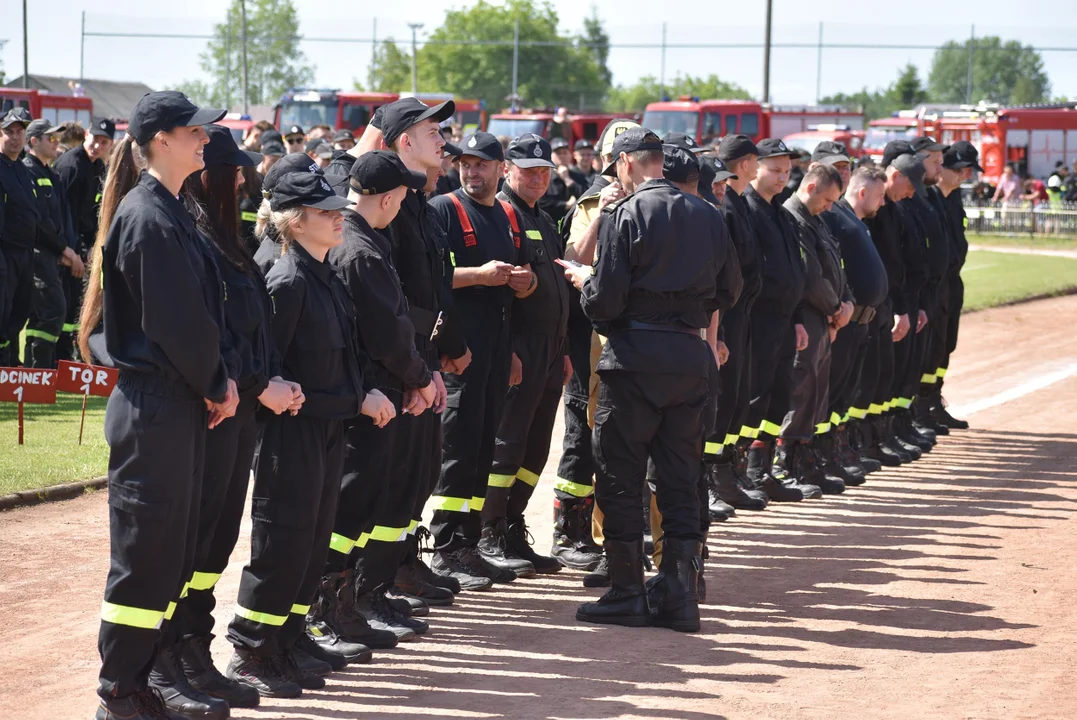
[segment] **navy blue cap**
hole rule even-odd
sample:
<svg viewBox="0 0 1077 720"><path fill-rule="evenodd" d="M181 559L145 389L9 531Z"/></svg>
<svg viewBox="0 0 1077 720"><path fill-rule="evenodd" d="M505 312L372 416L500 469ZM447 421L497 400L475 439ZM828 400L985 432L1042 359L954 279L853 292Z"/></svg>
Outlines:
<svg viewBox="0 0 1077 720"><path fill-rule="evenodd" d="M220 125L211 124L204 127L210 141L203 149L204 164L208 167L225 165L236 166L254 166L261 162L262 154L243 150L237 145L230 130Z"/></svg>
<svg viewBox="0 0 1077 720"><path fill-rule="evenodd" d="M158 132L167 132L178 127L202 126L217 122L225 116L226 111L222 109L203 109L198 107L183 93L176 91L158 91L144 95L132 111L130 117L127 132L139 145L147 145Z"/></svg>

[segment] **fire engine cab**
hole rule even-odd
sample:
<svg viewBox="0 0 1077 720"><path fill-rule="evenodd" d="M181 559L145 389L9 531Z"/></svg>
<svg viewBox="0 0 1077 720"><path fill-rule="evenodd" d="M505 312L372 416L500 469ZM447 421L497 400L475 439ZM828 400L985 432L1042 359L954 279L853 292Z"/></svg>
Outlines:
<svg viewBox="0 0 1077 720"><path fill-rule="evenodd" d="M702 146L726 135L745 134L755 142L770 137L784 137L789 134L806 131L813 125L827 124L842 125L854 130L862 130L864 126L864 113L835 106L776 106L741 100L701 100L682 96L679 100L651 103L647 105L642 124L662 137L671 132L682 132L691 136Z"/></svg>

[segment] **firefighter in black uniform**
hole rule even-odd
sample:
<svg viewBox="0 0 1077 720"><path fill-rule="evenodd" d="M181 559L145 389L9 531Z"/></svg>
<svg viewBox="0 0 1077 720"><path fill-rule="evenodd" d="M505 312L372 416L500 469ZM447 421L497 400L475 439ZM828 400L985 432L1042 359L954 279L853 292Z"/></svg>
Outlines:
<svg viewBox="0 0 1077 720"><path fill-rule="evenodd" d="M819 215L829 209L840 196L843 185L840 173L830 165L819 164L803 175L800 186L783 205L793 218L800 233L800 245L804 252L806 275L804 297L797 312L807 334L807 346L796 353L792 369L792 393L789 409L784 418L779 436L775 464L802 484L817 485L825 494L840 494L846 489L842 478L828 473L826 466L815 452L816 443L827 444L824 438L829 429L828 414L831 344L836 332L847 324L853 309L852 295L845 280L839 247Z"/></svg>
<svg viewBox="0 0 1077 720"><path fill-rule="evenodd" d="M113 146L115 127L113 122L105 118L94 118L81 145L60 155L53 168L64 184L73 219L77 245L73 248L85 265L98 233L98 221L104 181L107 170L105 161ZM73 272L63 272L67 310L62 332L56 348L58 359L71 359L77 356L77 338L80 309L85 288L84 278L75 276Z"/></svg>
<svg viewBox="0 0 1077 720"><path fill-rule="evenodd" d="M462 189L431 200L431 211L445 234L454 263L453 294L473 357L467 371L446 378L447 408L442 417L444 443L441 474L431 502L435 512L430 526L435 540L434 570L467 582L477 576L503 582L535 573L535 568L508 549L505 522L482 523L481 518L501 412L510 382L512 354L510 315L513 298L525 298L535 291L538 281L530 266L535 250L523 241L514 209L496 200L496 192L504 161L504 150L495 135L479 132L464 139L460 161Z"/></svg>
<svg viewBox="0 0 1077 720"><path fill-rule="evenodd" d="M531 266L539 282L536 291L527 298L514 300L511 316L513 363L520 365L520 383L509 389L496 438L496 444L482 514L484 524L506 523L506 545L513 554L530 562L538 573L558 572L562 565L557 559L537 554L529 544L524 512L547 460L562 388L573 370L567 354L566 336L569 311L569 288L561 267L554 261L563 258L562 242L553 220L536 205L545 193L554 167L549 142L535 134L525 134L511 142L506 152L507 175L497 200L511 204L518 223L522 241L535 250Z"/></svg>
<svg viewBox="0 0 1077 720"><path fill-rule="evenodd" d="M261 160L255 167L243 167L243 182L238 191L240 219L240 238L265 275L280 253L280 244L272 241L260 258L259 256L264 239L257 234L258 212L262 202L262 189L265 177L285 153L284 146L277 131L265 131L261 139Z"/></svg>
<svg viewBox="0 0 1077 720"><path fill-rule="evenodd" d="M56 344L59 339L67 312L64 277L68 267L71 274L81 279L84 269L82 259L75 253L76 239L67 196L60 178L50 167L57 154L60 127L53 127L48 120L40 119L31 123L27 130L28 150L22 160L33 180L40 216L34 253L34 289L30 315L25 332L26 340L24 362L29 367L56 368Z"/></svg>
<svg viewBox="0 0 1077 720"><path fill-rule="evenodd" d="M810 497L818 497L821 491L817 486L799 484L787 474L773 468L774 442L780 431L779 423L788 411L792 391L791 377L795 353L806 348L807 337L797 315L806 279L805 260L793 219L775 200L788 180L790 158L798 153L779 139L766 139L759 144L760 164L758 175L745 190L744 197L750 210L750 218L758 240L764 268L761 292L752 311L750 332L752 360L751 397L746 424L757 436L750 447L748 461L748 476L774 501L798 501Z"/></svg>
<svg viewBox="0 0 1077 720"><path fill-rule="evenodd" d="M27 168L20 160L24 149L27 128L32 122L27 109L15 106L0 121L0 190L4 207L4 223L0 237L0 250L3 254L6 267L6 279L0 295L0 366L18 366L18 342L20 334L30 316L34 289L34 249L41 219L33 181Z"/></svg>
<svg viewBox="0 0 1077 720"><path fill-rule="evenodd" d="M84 358L119 368L119 378L106 410L105 433L110 447L109 502L111 565L102 603L99 648L101 656L98 720L157 718L172 713L211 719L228 717L228 705L189 687L178 656L177 629L170 621L193 570L206 433L235 412L239 396L221 351L224 332L220 276L183 203L177 198L185 177L203 168L202 149L208 138L201 126L222 118L225 110L199 109L178 91L144 95L131 113L128 134L112 158L100 220L108 230L99 234L81 318L80 348Z"/></svg>
<svg viewBox="0 0 1077 720"><path fill-rule="evenodd" d="M344 425L362 414L384 427L396 415L392 404L382 393L364 384L355 332L355 309L343 284L326 258L328 251L341 243L342 218L339 211L350 203L336 195L320 172L269 173L264 191L273 223L287 250L265 278L273 306L273 339L281 359L281 377L302 387L304 402L298 411L272 416L266 422L254 468L251 559L242 572L235 616L228 628L228 639L235 648L226 676L269 697L297 697L303 689L320 689L332 665L312 659L299 643L325 567L339 493L344 447Z"/></svg>
<svg viewBox="0 0 1077 720"><path fill-rule="evenodd" d="M641 128L625 130L613 143L614 163L605 172L615 172L629 197L611 208L601 224L596 266L565 270L582 293L585 312L608 339L598 365L600 386L594 433L598 501L604 512L605 547L612 587L598 602L583 604L577 611L577 620L633 626L658 625L689 633L700 629L697 588L702 536L698 490L703 441L702 410L718 377L714 357L699 332L708 326L716 305L719 279L727 254L727 237L720 215L707 205L692 202L663 177L663 148L657 135ZM656 465L658 506L662 513L665 545L661 568L667 590L652 617L643 581L643 518L640 511L649 455Z"/></svg>
<svg viewBox="0 0 1077 720"><path fill-rule="evenodd" d="M391 463L398 444L409 442L396 422L384 429L361 417L347 429L342 488L321 595L329 600L330 626L354 637L352 608L375 630L390 631L394 640L410 640L427 631L425 622L407 617L391 604L385 593L394 585L397 569L406 557L419 485L397 481ZM432 373L415 346L415 332L392 260L389 242L380 232L394 220L407 193L424 188L428 176L408 169L394 152L378 150L363 154L351 166L348 197L355 207L344 212L344 240L329 256L358 309L359 341L370 362L365 370L367 379L393 402L399 414L421 415L433 405L438 391ZM452 604L453 592L420 581L412 591L419 606ZM352 603L334 602L333 589L343 583L354 589L355 599Z"/></svg>

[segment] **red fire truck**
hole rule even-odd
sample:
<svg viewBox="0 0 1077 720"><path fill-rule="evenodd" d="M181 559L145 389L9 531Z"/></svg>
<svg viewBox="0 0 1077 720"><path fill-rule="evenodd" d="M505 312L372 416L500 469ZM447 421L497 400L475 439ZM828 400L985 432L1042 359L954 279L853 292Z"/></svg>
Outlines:
<svg viewBox="0 0 1077 720"><path fill-rule="evenodd" d="M57 124L71 121L75 121L88 128L93 116L93 103L91 98L49 93L35 89L7 88L0 88L0 116L17 105L26 108L34 119L45 118Z"/></svg>
<svg viewBox="0 0 1077 720"><path fill-rule="evenodd" d="M593 143L597 142L600 133L610 121L624 115L601 113L561 113L560 122L555 121L555 112L548 110L525 110L515 113L506 111L492 115L488 121L487 131L494 135L514 138L526 133L532 133L551 140L557 137L565 138L571 148L578 139L585 139Z"/></svg>
<svg viewBox="0 0 1077 720"><path fill-rule="evenodd" d="M854 130L845 125L831 124L810 125L807 131L788 134L783 139L789 147L797 148L809 153L813 152L818 144L825 141L833 141L843 143L847 150L849 157L855 158L860 156L865 133L861 130Z"/></svg>
<svg viewBox="0 0 1077 720"><path fill-rule="evenodd" d="M699 144L706 144L723 136L733 134L745 134L757 142L768 137L783 137L793 133L807 131L811 125L829 124L846 126L852 130L861 130L864 126L863 112L832 106L775 106L742 100L700 100L696 98L683 97L677 100L652 103L647 105L642 124L663 137L670 132L683 132L693 137Z"/></svg>
<svg viewBox="0 0 1077 720"><path fill-rule="evenodd" d="M462 126L464 134L468 134L485 129L487 120L484 101L474 99L455 99L451 93L419 93L416 97L425 104L432 106L450 100L454 100L455 112L448 122ZM410 97L412 93L401 93L399 97Z"/></svg>
<svg viewBox="0 0 1077 720"><path fill-rule="evenodd" d="M350 129L358 136L365 128L376 109L399 98L397 93L348 92L324 89L292 89L284 95L276 107L274 123L278 129L285 129L292 125L298 125L306 130L315 125L324 124L336 129Z"/></svg>

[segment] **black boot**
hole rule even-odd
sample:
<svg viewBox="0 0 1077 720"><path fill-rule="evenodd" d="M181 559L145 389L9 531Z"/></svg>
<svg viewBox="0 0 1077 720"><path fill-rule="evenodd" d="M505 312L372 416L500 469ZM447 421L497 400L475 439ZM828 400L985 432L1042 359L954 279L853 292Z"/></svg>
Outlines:
<svg viewBox="0 0 1077 720"><path fill-rule="evenodd" d="M403 564L421 581L431 585L451 591L454 595L460 593L462 589L458 581L454 578L437 574L422 560L422 541L429 539L432 534L423 526L419 526L409 542L409 547ZM433 606L435 603L427 602Z"/></svg>
<svg viewBox="0 0 1077 720"><path fill-rule="evenodd" d="M914 400L911 410L911 427L915 432L931 441L933 445L937 443L938 436L949 434L949 429L935 420L931 413L931 407L932 399L926 396L920 396Z"/></svg>
<svg viewBox="0 0 1077 720"><path fill-rule="evenodd" d="M306 631L297 642L297 646L304 650L308 654L331 665L334 670L340 670L348 664L364 664L369 663L372 657L371 649L363 644L350 642L340 637L329 626L322 622L308 622Z"/></svg>
<svg viewBox="0 0 1077 720"><path fill-rule="evenodd" d="M259 693L252 688L225 677L213 664L210 648L213 635L191 637L181 642L180 657L184 673L192 687L210 696L227 702L229 706L246 708L255 707L259 704Z"/></svg>
<svg viewBox="0 0 1077 720"><path fill-rule="evenodd" d="M401 594L420 600L428 606L439 607L452 606L455 596L452 590L429 583L423 577L418 567L420 563L406 561L397 568L394 581L396 590ZM459 587L458 581L455 586Z"/></svg>
<svg viewBox="0 0 1077 720"><path fill-rule="evenodd" d="M102 699L95 716L94 720L183 720L179 716L171 714L166 708L159 692L153 688L145 688L137 692L123 697Z"/></svg>
<svg viewBox="0 0 1077 720"><path fill-rule="evenodd" d="M956 418L951 415L946 408L946 402L939 391L932 396L929 411L932 418L935 422L937 431L940 426L947 431L939 434L948 434L948 429L964 430L969 429L969 425L968 421Z"/></svg>
<svg viewBox="0 0 1077 720"><path fill-rule="evenodd" d="M390 604L396 611L408 617L424 617L429 615L429 606L422 600L417 597L403 593L392 583L387 588L385 593Z"/></svg>
<svg viewBox="0 0 1077 720"><path fill-rule="evenodd" d="M441 550L435 551L431 563L431 570L437 574L455 579L463 590L484 590L493 586L496 577L501 577L501 571L484 562L476 548L469 546L463 546L449 550ZM515 580L515 573L506 572Z"/></svg>
<svg viewBox="0 0 1077 720"><path fill-rule="evenodd" d="M719 498L709 486L708 489L708 514L712 522L724 522L735 515L735 508L729 505Z"/></svg>
<svg viewBox="0 0 1077 720"><path fill-rule="evenodd" d="M391 632L395 635L398 641L410 641L418 639L418 633L413 629L401 621L402 616L397 613L389 604L382 588L378 587L360 592L355 598L355 612L363 618L372 629Z"/></svg>
<svg viewBox="0 0 1077 720"><path fill-rule="evenodd" d="M796 477L798 483L816 485L825 495L842 494L845 490L845 484L841 477L828 471L826 459L817 453L815 444L822 436L817 435L814 440L800 444L797 450L797 468Z"/></svg>
<svg viewBox="0 0 1077 720"><path fill-rule="evenodd" d="M594 500L592 496L585 498L554 498L554 520L553 543L551 554L562 566L573 569L592 570L597 566L602 556L601 548L595 545L592 538L591 523Z"/></svg>
<svg viewBox="0 0 1077 720"><path fill-rule="evenodd" d="M507 527L506 539L508 544L508 550L518 557L530 563L539 574L551 574L559 572L563 565L554 557L539 555L532 547L533 539L528 530L523 515L511 519Z"/></svg>
<svg viewBox="0 0 1077 720"><path fill-rule="evenodd" d="M700 555L701 561L698 574L697 585L697 593L700 603L706 603L707 589L705 575L705 565L706 561L709 557L709 549L705 542L701 546L701 553Z"/></svg>
<svg viewBox="0 0 1077 720"><path fill-rule="evenodd" d="M718 461L707 466L708 474L708 486L714 489L716 495L722 501L735 509L754 510L760 510L765 509L767 502L765 493L755 490L746 490L738 481L734 466L737 456L727 450L718 456Z"/></svg>
<svg viewBox="0 0 1077 720"><path fill-rule="evenodd" d="M857 457L857 460L868 474L880 471L883 463L870 455L873 444L873 438L872 425L867 419L850 421L848 425L850 446Z"/></svg>
<svg viewBox="0 0 1077 720"><path fill-rule="evenodd" d="M514 554L508 545L507 532L507 521L503 518L495 522L484 523L481 531L481 535L478 545L478 551L483 560L494 567L503 570L511 571L518 578L528 578L536 576L536 569L530 562Z"/></svg>
<svg viewBox="0 0 1077 720"><path fill-rule="evenodd" d="M623 542L606 539L605 552L609 559L611 587L597 602L582 604L577 610L576 619L584 622L619 625L631 627L643 627L651 624L651 616L643 576L643 554L642 541ZM663 552L669 552L668 544Z"/></svg>
<svg viewBox="0 0 1077 720"><path fill-rule="evenodd" d="M278 661L286 677L304 690L317 690L325 687L325 682L323 674L328 674L331 670L329 665L316 660L294 647L281 653L278 657Z"/></svg>
<svg viewBox="0 0 1077 720"><path fill-rule="evenodd" d="M834 427L831 438L831 446L835 462L843 471L842 477L847 486L858 486L863 484L866 479L867 471L860 463L856 452L850 444L850 429L848 423Z"/></svg>
<svg viewBox="0 0 1077 720"><path fill-rule="evenodd" d="M661 571L664 576L665 591L661 597L659 605L653 616L653 625L665 627L681 632L698 632L700 628L700 620L698 586L698 577L702 568L701 545L698 541L672 538L666 536Z"/></svg>
<svg viewBox="0 0 1077 720"><path fill-rule="evenodd" d="M609 562L607 556L603 553L597 566L583 578L583 585L588 588L609 587L611 583Z"/></svg>
<svg viewBox="0 0 1077 720"><path fill-rule="evenodd" d="M396 634L385 629L377 629L370 626L364 617L357 613L355 607L355 570L348 570L343 573L327 575L322 580L315 618L326 624L345 641L359 644L376 649L389 649L395 647L398 641Z"/></svg>
<svg viewBox="0 0 1077 720"><path fill-rule="evenodd" d="M260 696L275 698L296 698L302 694L302 689L298 683L292 681L290 674L283 666L283 657L279 655L268 657L259 656L246 650L236 648L226 670L226 676L238 682L249 686L257 690Z"/></svg>
<svg viewBox="0 0 1077 720"><path fill-rule="evenodd" d="M917 436L913 436L911 426L907 426L908 411L895 411L890 421L891 432L898 447L902 449L910 456L912 461L919 460L926 451L921 444L922 440ZM930 449L930 443L927 443L927 449Z"/></svg>
<svg viewBox="0 0 1077 720"><path fill-rule="evenodd" d="M189 683L183 669L179 656L179 646L159 648L148 678L148 685L158 690L167 710L193 720L224 720L229 717L229 704L223 700L212 697L192 687Z"/></svg>
<svg viewBox="0 0 1077 720"><path fill-rule="evenodd" d="M906 464L913 461L912 455L900 444L894 435L892 427L893 419L892 413L888 413L878 417L876 427L878 431L876 435L877 446L880 452L879 460L885 464L894 464L883 459L885 457L896 458L898 464Z"/></svg>
<svg viewBox="0 0 1077 720"><path fill-rule="evenodd" d="M908 408L899 412L898 418L899 426L899 435L904 441L917 447L924 453L930 452L936 442L933 431L929 437L926 432L922 432L914 427L914 412Z"/></svg>
<svg viewBox="0 0 1077 720"><path fill-rule="evenodd" d="M806 499L822 497L822 490L817 486L800 482L796 476L797 469L795 462L797 447L795 442L788 443L776 441L772 447L769 442L765 448L766 458L772 458L769 471L765 477L765 489L772 500L779 502L796 502Z"/></svg>
<svg viewBox="0 0 1077 720"><path fill-rule="evenodd" d="M56 368L55 344L41 338L27 338L24 348L24 358L27 366L34 368Z"/></svg>
<svg viewBox="0 0 1077 720"><path fill-rule="evenodd" d="M757 487L753 480L747 475L748 457L750 442L738 442L733 448L733 457L732 468L735 479L740 488L744 490L746 494L762 501L765 506L768 502L768 497L765 491Z"/></svg>

